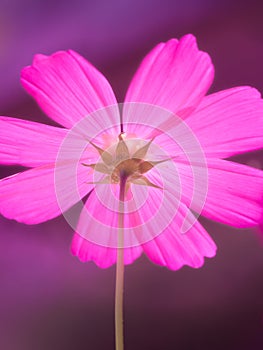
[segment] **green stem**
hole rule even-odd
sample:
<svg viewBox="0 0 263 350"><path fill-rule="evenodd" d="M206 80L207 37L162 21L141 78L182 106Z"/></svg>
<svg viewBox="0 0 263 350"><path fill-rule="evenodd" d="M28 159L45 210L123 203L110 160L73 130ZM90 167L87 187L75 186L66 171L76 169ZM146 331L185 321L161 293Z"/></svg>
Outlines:
<svg viewBox="0 0 263 350"><path fill-rule="evenodd" d="M119 202L118 225L118 246L117 251L116 274L115 301L115 338L116 350L124 350L123 324L123 301L124 279L124 250L123 246L124 240L124 207L125 187L127 178L124 176L120 176L120 185Z"/></svg>

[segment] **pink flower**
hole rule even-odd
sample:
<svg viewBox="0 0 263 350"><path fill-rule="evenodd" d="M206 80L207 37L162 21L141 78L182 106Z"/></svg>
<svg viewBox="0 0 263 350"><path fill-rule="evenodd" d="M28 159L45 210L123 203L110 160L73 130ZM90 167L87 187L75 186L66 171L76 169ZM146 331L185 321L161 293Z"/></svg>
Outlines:
<svg viewBox="0 0 263 350"><path fill-rule="evenodd" d="M124 222L126 231L124 257L126 265L131 263L144 252L153 262L175 270L185 265L200 267L206 257L213 257L216 252L215 244L192 212L225 224L241 228L257 226L262 216L263 171L225 160L233 155L261 148L263 143L263 103L258 91L250 87L238 87L205 96L213 80L214 70L209 56L197 48L195 38L189 34L178 40L174 39L156 46L144 59L131 82L120 114L115 96L105 77L83 58L73 51L58 52L50 56L36 55L32 65L22 70L22 84L48 115L63 127L55 127L7 117L0 117L0 163L5 164L19 164L31 169L0 180L0 211L5 217L29 224L37 224L53 218L63 213L69 222L66 211L88 194L72 243L72 252L83 261L93 260L99 267L108 267L116 262L118 218L118 186L121 172L127 174Z"/></svg>

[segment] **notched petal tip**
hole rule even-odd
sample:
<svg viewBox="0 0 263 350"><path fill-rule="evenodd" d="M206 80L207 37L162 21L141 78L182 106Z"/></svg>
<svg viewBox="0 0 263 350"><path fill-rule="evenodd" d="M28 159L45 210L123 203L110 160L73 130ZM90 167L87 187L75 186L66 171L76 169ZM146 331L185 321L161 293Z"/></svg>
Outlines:
<svg viewBox="0 0 263 350"><path fill-rule="evenodd" d="M35 68L40 65L46 62L46 63L51 61L59 56L64 56L68 54L68 52L66 51L60 50L55 52L50 55L40 54L35 54L33 58L32 65L29 65L26 67L30 68L34 67Z"/></svg>
<svg viewBox="0 0 263 350"><path fill-rule="evenodd" d="M20 73L20 77L22 84L23 82L23 80L27 82L28 80L29 75L30 77L30 73L32 69L32 66L30 65L26 65L28 66L23 67Z"/></svg>
<svg viewBox="0 0 263 350"><path fill-rule="evenodd" d="M196 39L195 35L191 34L193 33L189 33L184 35L179 39L182 40L188 41L192 43L197 43L197 39Z"/></svg>
<svg viewBox="0 0 263 350"><path fill-rule="evenodd" d="M33 59L32 66L36 65L40 62L46 59L48 59L49 56L42 54L38 54L34 55Z"/></svg>

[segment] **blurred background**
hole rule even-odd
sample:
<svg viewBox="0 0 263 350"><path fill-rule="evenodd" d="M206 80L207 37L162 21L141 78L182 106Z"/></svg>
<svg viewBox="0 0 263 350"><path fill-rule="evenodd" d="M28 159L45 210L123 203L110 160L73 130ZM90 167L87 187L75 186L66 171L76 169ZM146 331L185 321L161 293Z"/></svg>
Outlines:
<svg viewBox="0 0 263 350"><path fill-rule="evenodd" d="M43 122L51 123L34 102L23 90L19 83L20 70L31 63L34 53L50 54L61 49L74 49L91 61L110 81L120 102L123 100L128 84L140 61L149 50L159 42L190 33L196 34L201 49L210 53L216 69L216 76L211 92L239 85L253 85L263 92L263 1L201 0L111 0L90 1L86 0L63 1L49 0L0 0L0 75L1 81L0 114ZM202 219L202 223L211 234L218 246L218 255L213 259L207 259L203 268L196 270L185 267L176 273L154 265L144 257L126 268L125 295L125 334L126 350L188 350L192 349L235 350L258 350L263 348L263 240L258 232L247 230L237 230ZM114 289L115 267L102 271L92 263L82 264L69 252L72 230L61 217L37 226L26 226L0 217L0 350L29 350L114 349ZM253 152L234 159L263 169L262 152ZM16 172L19 168L1 166L0 178Z"/></svg>

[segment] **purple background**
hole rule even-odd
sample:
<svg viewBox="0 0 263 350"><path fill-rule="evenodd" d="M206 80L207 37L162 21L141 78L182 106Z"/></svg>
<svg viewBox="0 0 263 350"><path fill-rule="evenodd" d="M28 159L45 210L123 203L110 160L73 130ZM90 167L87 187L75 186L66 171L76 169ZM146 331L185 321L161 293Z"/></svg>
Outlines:
<svg viewBox="0 0 263 350"><path fill-rule="evenodd" d="M0 114L50 123L34 102L23 90L19 83L19 72L23 66L30 64L35 53L49 54L60 49L73 48L86 57L104 73L111 83L121 103L130 79L143 56L158 42L191 32L197 36L200 48L210 53L216 68L216 77L211 91L247 84L255 86L263 93L263 41L262 1L190 0L181 1L165 0L88 1L82 0L67 1L39 0L0 0L0 73L1 79ZM175 273L152 264L144 256L126 269L125 314L126 350L221 349L230 350L255 350L263 348L263 241L260 235L249 230L238 230L214 223L207 220L201 221L214 238L219 248L217 257L207 260L203 268L196 270L186 267ZM26 226L0 217L1 252L0 259L0 350L33 350L114 349L113 306L115 268L101 270L92 263L83 264L70 255L69 249L72 233L66 222L61 217L38 226ZM244 156L238 156L235 160L262 168L262 152L254 152ZM0 167L0 178L19 170L14 167Z"/></svg>

